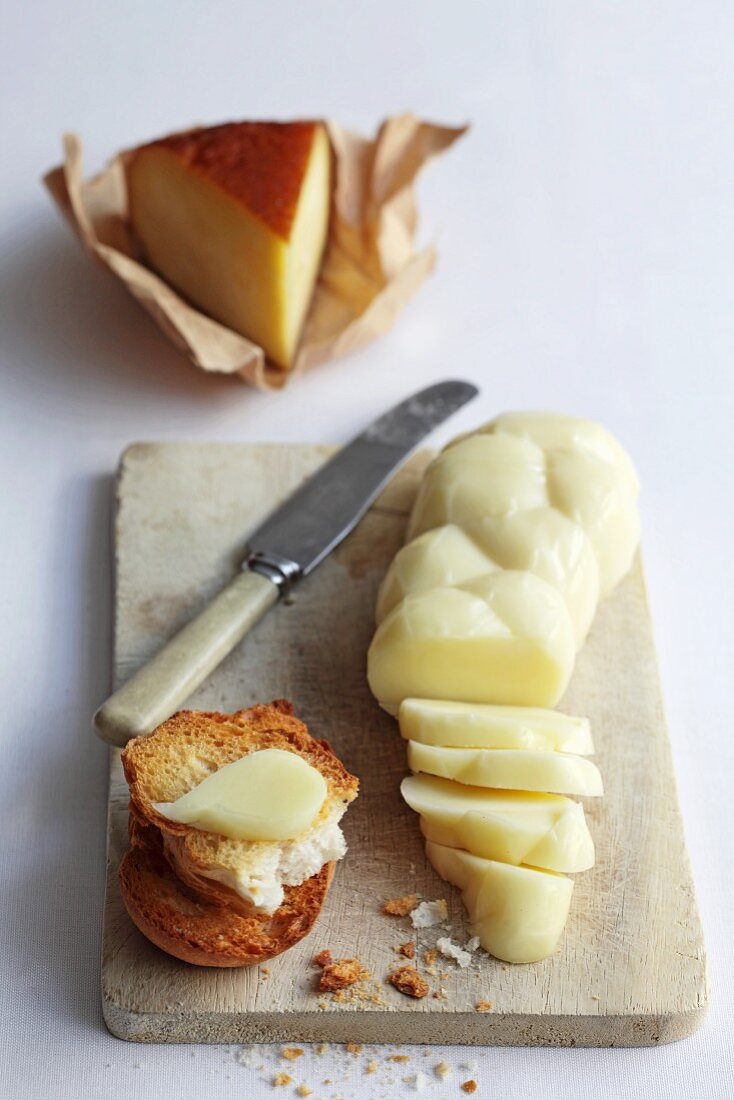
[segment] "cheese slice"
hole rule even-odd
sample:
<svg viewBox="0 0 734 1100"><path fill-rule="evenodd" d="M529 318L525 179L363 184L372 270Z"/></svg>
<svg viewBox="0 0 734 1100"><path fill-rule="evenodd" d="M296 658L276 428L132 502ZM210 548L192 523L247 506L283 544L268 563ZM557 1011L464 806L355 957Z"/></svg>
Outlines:
<svg viewBox="0 0 734 1100"><path fill-rule="evenodd" d="M526 706L554 706L563 694L572 671L575 653L574 631L565 602L556 589L531 573L506 570L488 575L455 588L437 588L407 596L379 626L368 652L368 680L373 694L387 710L394 714L404 698L417 697Z"/></svg>
<svg viewBox="0 0 734 1100"><path fill-rule="evenodd" d="M541 750L589 755L595 752L588 719L564 714L554 710L539 708L473 704L449 701L409 698L401 703L399 711L400 732L404 739L431 745L471 748Z"/></svg>
<svg viewBox="0 0 734 1100"><path fill-rule="evenodd" d="M548 792L584 796L603 795L603 784L598 767L587 759L570 754L529 750L460 748L428 745L408 741L408 764L413 772L422 772L476 786L524 791Z"/></svg>
<svg viewBox="0 0 734 1100"><path fill-rule="evenodd" d="M453 848L461 848L481 857L513 864L525 864L558 872L575 873L589 869L595 863L594 846L581 805L563 796L530 792L489 790L427 775L413 775L402 781L401 794L410 807L420 815L422 831L427 840Z"/></svg>
<svg viewBox="0 0 734 1100"><path fill-rule="evenodd" d="M485 950L501 960L510 963L527 963L540 961L555 951L566 923L573 889L573 880L557 873L484 859L470 853L428 841L426 845L426 856L440 876L461 890L472 928Z"/></svg>
<svg viewBox="0 0 734 1100"><path fill-rule="evenodd" d="M170 820L184 823L205 831L214 832L234 840L277 841L291 839L306 831L314 823L327 797L327 784L321 773L296 753L273 748L253 752L215 771L196 786L172 803L154 803L154 809Z"/></svg>
<svg viewBox="0 0 734 1100"><path fill-rule="evenodd" d="M177 134L137 149L127 165L130 220L152 266L191 302L217 320L259 344L273 362L286 369L292 365L317 276L326 239L330 204L330 147L323 125L310 122L241 122Z"/></svg>

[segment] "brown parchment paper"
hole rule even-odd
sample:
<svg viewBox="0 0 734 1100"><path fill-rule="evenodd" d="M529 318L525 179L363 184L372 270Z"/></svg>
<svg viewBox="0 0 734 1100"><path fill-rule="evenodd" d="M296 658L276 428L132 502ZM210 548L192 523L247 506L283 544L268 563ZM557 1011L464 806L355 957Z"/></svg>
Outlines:
<svg viewBox="0 0 734 1100"><path fill-rule="evenodd" d="M100 174L88 181L83 180L81 141L73 134L64 137L64 163L44 176L45 185L87 250L121 281L174 343L184 350L194 364L206 371L236 374L259 389L277 389L303 370L356 349L391 328L400 310L432 270L437 257L433 247L416 252L414 245L417 214L413 185L419 170L429 159L451 146L468 128L434 125L407 114L386 119L371 140L325 120L334 153L333 203L325 255L294 368L287 372L269 363L260 347L191 306L147 265L129 224L124 163L130 151L119 154Z"/></svg>

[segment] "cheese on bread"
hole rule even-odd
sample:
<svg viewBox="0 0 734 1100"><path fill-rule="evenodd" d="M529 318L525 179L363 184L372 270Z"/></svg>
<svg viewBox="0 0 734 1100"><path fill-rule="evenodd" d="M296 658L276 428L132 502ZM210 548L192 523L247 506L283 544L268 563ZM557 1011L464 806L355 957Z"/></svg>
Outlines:
<svg viewBox="0 0 734 1100"><path fill-rule="evenodd" d="M124 857L120 872L121 891L131 917L148 938L176 956L198 964L230 966L245 965L268 958L285 949L277 930L282 927L298 939L308 931L325 897L335 861L345 854L346 845L338 822L357 793L358 781L346 770L325 741L316 740L293 714L290 704L282 701L229 715L188 711L179 712L148 736L130 741L121 756L130 791L130 852ZM233 839L168 817L155 806L172 804L216 771L252 753L269 749L295 754L319 773L325 782L326 796L314 821L294 837L278 841ZM178 935L182 912L196 917L202 945L201 952L193 950L191 936ZM238 946L230 951L227 945L230 928L238 928ZM216 922L221 930L221 959L216 953ZM299 906L303 905L301 932L296 936ZM142 886L143 880L150 885L150 897Z"/></svg>

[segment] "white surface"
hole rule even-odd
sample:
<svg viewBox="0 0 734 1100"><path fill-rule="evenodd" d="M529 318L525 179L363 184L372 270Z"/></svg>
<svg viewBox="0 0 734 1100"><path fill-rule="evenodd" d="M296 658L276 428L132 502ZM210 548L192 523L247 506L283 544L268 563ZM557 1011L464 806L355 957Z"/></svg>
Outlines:
<svg viewBox="0 0 734 1100"><path fill-rule="evenodd" d="M2 785L5 816L0 862L3 1072L0 1093L9 1097L256 1097L270 1087L222 1049L126 1047L105 1033L97 999L107 750L93 740L88 719L109 683L109 481L120 451L132 439L343 440L388 404L430 380L458 373L481 382L484 395L443 433L444 438L508 407L548 406L601 419L630 447L641 473L645 549L684 814L709 948L712 998L708 1022L690 1041L652 1051L488 1050L465 1054L479 1065L428 1086L426 1095L461 1096L458 1080L477 1077L480 1097L637 1097L723 1097L734 1089L731 999L734 931L729 885L732 862L734 739L731 734L734 331L732 292L734 149L734 8L722 2L426 2L372 4L133 1L125 5L39 0L6 11L0 72L6 153L0 185L2 350L0 433ZM383 114L408 107L444 121L473 120L474 132L428 172L421 188L424 232L439 235L440 267L387 339L356 356L320 369L281 395L260 395L234 382L203 378L169 345L123 291L84 257L37 184L40 173L58 159L60 132L76 127L86 141L90 168L120 147L196 120L323 113L366 129ZM322 1096L401 1095L422 1057L368 1078L304 1057L290 1073Z"/></svg>

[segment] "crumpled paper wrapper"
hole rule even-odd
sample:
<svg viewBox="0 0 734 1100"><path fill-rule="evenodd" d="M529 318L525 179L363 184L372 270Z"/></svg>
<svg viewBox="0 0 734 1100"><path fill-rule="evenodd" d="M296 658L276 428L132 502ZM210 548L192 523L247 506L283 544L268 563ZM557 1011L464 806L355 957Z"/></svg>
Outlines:
<svg viewBox="0 0 734 1100"><path fill-rule="evenodd" d="M119 154L96 178L83 180L81 142L74 134L64 137L64 163L46 175L43 182L87 250L125 285L172 341L184 350L194 364L206 371L236 374L259 389L276 389L307 368L353 351L390 329L400 311L434 267L436 254L432 246L418 253L413 246L417 217L413 183L425 161L449 148L467 129L435 125L408 115L386 118L371 141L326 120L334 155L333 205L324 259L294 367L288 372L268 363L261 347L194 308L147 265L129 223L124 163L129 152Z"/></svg>

